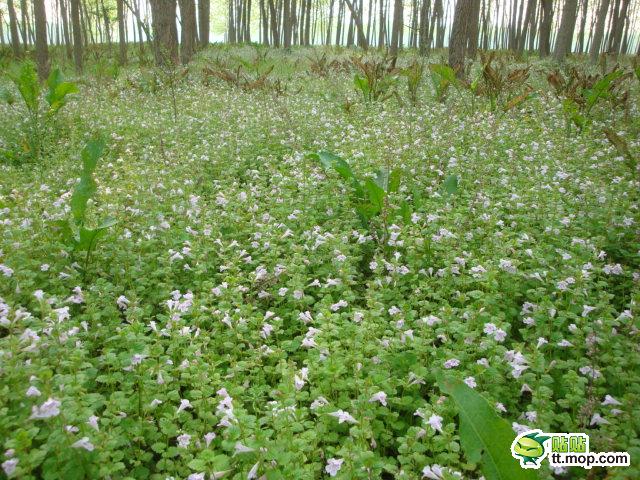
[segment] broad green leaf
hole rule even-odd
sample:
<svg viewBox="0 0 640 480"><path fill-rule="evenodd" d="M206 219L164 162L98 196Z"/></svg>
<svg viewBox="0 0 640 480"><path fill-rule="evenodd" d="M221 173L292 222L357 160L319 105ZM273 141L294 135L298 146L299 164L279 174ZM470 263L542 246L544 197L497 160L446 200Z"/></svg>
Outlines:
<svg viewBox="0 0 640 480"><path fill-rule="evenodd" d="M510 447L516 435L507 421L497 415L492 405L483 397L458 379L438 374L438 385L443 392L451 396L457 407L460 421L459 431L461 444L468 460L473 463L480 463L482 472L486 480L534 480L538 478L537 473L531 470L521 468L518 461L511 456Z"/></svg>
<svg viewBox="0 0 640 480"><path fill-rule="evenodd" d="M327 151L321 151L316 154L321 163L325 169L329 169L333 168L333 164L337 161L342 159L339 156Z"/></svg>
<svg viewBox="0 0 640 480"><path fill-rule="evenodd" d="M387 191L390 193L396 193L399 189L402 175L402 171L399 169L393 169L389 176L389 182Z"/></svg>
<svg viewBox="0 0 640 480"><path fill-rule="evenodd" d="M97 185L91 176L83 174L81 177L81 181L77 184L73 192L70 204L73 217L77 225L79 225L83 223L88 200L94 195L97 190Z"/></svg>
<svg viewBox="0 0 640 480"><path fill-rule="evenodd" d="M356 206L356 211L364 227L368 227L368 223L373 217L379 213L379 209L371 203L363 203Z"/></svg>
<svg viewBox="0 0 640 480"><path fill-rule="evenodd" d="M370 91L370 87L368 81L365 77L362 77L355 73L354 78L354 84L356 88L360 90L365 97L369 96Z"/></svg>
<svg viewBox="0 0 640 480"><path fill-rule="evenodd" d="M82 151L81 155L83 163L83 174L91 175L95 169L98 160L103 154L105 147L105 141L100 137L96 137L89 141Z"/></svg>
<svg viewBox="0 0 640 480"><path fill-rule="evenodd" d="M620 77L625 73L621 70L616 70L606 75L597 82L595 84L592 89L583 91L583 95L586 99L587 107L587 113L596 104L599 99L607 95L613 81Z"/></svg>
<svg viewBox="0 0 640 480"><path fill-rule="evenodd" d="M101 223L99 226L93 229L90 229L83 227L80 228L80 236L79 241L76 247L77 250L88 250L92 249L95 243L100 236L110 227L116 224L116 220L110 218Z"/></svg>
<svg viewBox="0 0 640 480"><path fill-rule="evenodd" d="M375 181L370 178L368 178L364 184L364 188L371 203L377 210L376 213L382 210L384 205L385 192Z"/></svg>
<svg viewBox="0 0 640 480"><path fill-rule="evenodd" d="M30 112L34 113L38 111L38 102L40 94L40 85L38 81L36 69L33 63L27 61L16 67L9 72L9 76L18 89L26 105Z"/></svg>
<svg viewBox="0 0 640 480"><path fill-rule="evenodd" d="M458 192L458 177L455 175L448 175L450 176L446 177L442 185L445 193L448 195L452 195Z"/></svg>

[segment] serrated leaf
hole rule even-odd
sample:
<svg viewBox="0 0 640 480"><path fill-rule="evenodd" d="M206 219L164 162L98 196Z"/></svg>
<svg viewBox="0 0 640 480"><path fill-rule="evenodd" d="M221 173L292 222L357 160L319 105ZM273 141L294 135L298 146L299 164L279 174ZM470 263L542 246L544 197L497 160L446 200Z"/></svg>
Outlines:
<svg viewBox="0 0 640 480"><path fill-rule="evenodd" d="M480 463L482 472L486 480L534 480L538 478L537 473L521 468L518 461L511 456L510 447L516 435L506 420L498 416L491 404L483 397L459 379L438 374L438 384L441 390L450 396L457 406L460 422L459 430L461 445L469 462Z"/></svg>

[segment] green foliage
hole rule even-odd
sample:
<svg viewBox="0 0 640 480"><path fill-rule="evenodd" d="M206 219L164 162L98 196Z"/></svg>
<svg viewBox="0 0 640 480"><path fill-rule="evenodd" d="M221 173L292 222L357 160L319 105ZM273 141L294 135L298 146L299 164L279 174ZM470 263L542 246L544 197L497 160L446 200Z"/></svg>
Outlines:
<svg viewBox="0 0 640 480"><path fill-rule="evenodd" d="M396 87L398 80L393 59L381 58L375 58L365 59L362 57L352 57L351 62L357 68L358 72L354 74L353 80L354 86L362 95L364 102L384 101L397 94Z"/></svg>
<svg viewBox="0 0 640 480"><path fill-rule="evenodd" d="M457 85L458 82L454 71L450 66L443 64L430 64L429 68L433 85L436 93L436 100L439 102L444 102L449 87Z"/></svg>
<svg viewBox="0 0 640 480"><path fill-rule="evenodd" d="M84 269L86 273L91 255L100 237L111 227L118 222L112 218L106 218L95 227L90 229L87 225L87 208L89 200L93 198L97 190L97 185L93 177L98 161L104 153L105 143L102 138L95 138L88 142L82 151L81 156L83 165L79 183L75 187L71 197L71 219L56 222L55 227L60 231L63 241L76 252L82 251L86 252Z"/></svg>
<svg viewBox="0 0 640 480"><path fill-rule="evenodd" d="M321 151L310 155L310 157L320 162L325 169L329 170L333 169L351 186L352 190L350 197L353 207L359 218L363 227L370 229L376 233L376 237L383 246L388 236L388 221L394 216L404 219L411 215L410 206L405 202L395 208L390 205L390 196L398 192L401 180L402 172L398 169L381 169L376 172L375 178L367 177L364 181L358 178L346 161L339 156L327 151ZM381 217L380 232L376 232L372 221L377 217Z"/></svg>
<svg viewBox="0 0 640 480"><path fill-rule="evenodd" d="M23 133L24 137L22 143L23 150L30 158L37 159L41 156L45 138L51 129L54 118L61 108L66 105L68 95L79 92L74 82L65 82L58 67L52 70L46 83L48 88L44 97L46 104L41 103L41 86L38 80L35 65L31 62L27 61L13 67L7 74L18 90L28 113L29 122L26 129ZM11 105L14 101L12 94L3 94L2 97Z"/></svg>
<svg viewBox="0 0 640 480"><path fill-rule="evenodd" d="M534 480L538 477L534 471L521 469L518 461L511 456L510 447L515 435L508 422L497 415L488 401L460 380L453 377L447 377L440 375L438 382L440 389L446 394L450 395L456 405L460 422L459 432L461 445L469 462L480 464L482 472L486 480Z"/></svg>
<svg viewBox="0 0 640 480"><path fill-rule="evenodd" d="M424 64L415 61L401 71L401 73L407 79L407 90L410 102L414 105L417 105L418 101L418 92L424 73Z"/></svg>

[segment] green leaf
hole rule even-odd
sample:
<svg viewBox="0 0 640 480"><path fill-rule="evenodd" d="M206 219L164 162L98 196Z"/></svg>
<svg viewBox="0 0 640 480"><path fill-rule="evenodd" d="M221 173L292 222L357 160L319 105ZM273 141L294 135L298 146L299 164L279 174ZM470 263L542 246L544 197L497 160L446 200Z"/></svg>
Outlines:
<svg viewBox="0 0 640 480"><path fill-rule="evenodd" d="M534 480L538 478L534 471L522 469L517 460L513 458L510 452L510 447L516 435L506 420L498 416L490 403L483 397L458 379L451 377L445 377L441 372L438 376L438 385L443 392L451 396L457 407L460 420L460 427L459 431L461 444L469 461L473 463L480 463L482 472L486 480Z"/></svg>
<svg viewBox="0 0 640 480"><path fill-rule="evenodd" d="M384 205L384 199L386 195L385 191L373 180L369 177L364 184L364 188L371 203L375 208L377 210L376 213L382 210Z"/></svg>
<svg viewBox="0 0 640 480"><path fill-rule="evenodd" d="M99 226L93 229L82 227L80 229L79 241L76 247L77 250L88 250L92 249L95 243L100 236L109 228L118 222L112 218L108 218L102 222Z"/></svg>
<svg viewBox="0 0 640 480"><path fill-rule="evenodd" d="M364 97L366 98L368 97L370 92L370 88L368 80L364 77L358 76L360 75L356 74L354 76L354 84L357 89L360 90Z"/></svg>
<svg viewBox="0 0 640 480"><path fill-rule="evenodd" d="M446 195L452 195L458 192L458 177L455 175L450 175L446 177L442 185L443 188Z"/></svg>
<svg viewBox="0 0 640 480"><path fill-rule="evenodd" d="M9 77L14 83L18 89L28 109L32 113L37 113L39 105L40 88L35 67L32 63L27 61L18 66L13 68L9 73Z"/></svg>
<svg viewBox="0 0 640 480"><path fill-rule="evenodd" d="M387 191L390 193L396 193L399 189L402 175L402 171L399 169L395 169L390 172L389 178L389 182Z"/></svg>
<svg viewBox="0 0 640 480"><path fill-rule="evenodd" d="M83 173L91 175L96 168L97 162L103 153L106 145L104 140L100 137L95 137L87 143L87 144L83 149L81 155L83 163Z"/></svg>
<svg viewBox="0 0 640 480"><path fill-rule="evenodd" d="M87 175L83 175L80 182L77 185L73 192L70 204L72 215L77 225L83 224L88 200L94 195L97 190L97 185L91 176Z"/></svg>

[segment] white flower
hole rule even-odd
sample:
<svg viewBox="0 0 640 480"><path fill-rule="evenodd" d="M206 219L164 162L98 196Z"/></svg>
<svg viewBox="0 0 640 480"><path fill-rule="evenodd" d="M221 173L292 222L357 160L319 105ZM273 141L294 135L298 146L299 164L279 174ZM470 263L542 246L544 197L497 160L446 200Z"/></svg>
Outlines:
<svg viewBox="0 0 640 480"><path fill-rule="evenodd" d="M471 376L464 378L464 383L471 388L476 388L477 384L475 378Z"/></svg>
<svg viewBox="0 0 640 480"><path fill-rule="evenodd" d="M116 302L119 309L123 310L127 309L130 302L124 295L121 295L117 298Z"/></svg>
<svg viewBox="0 0 640 480"><path fill-rule="evenodd" d="M41 393L38 388L34 386L30 386L27 390L26 392L26 396L29 397L36 397L41 395Z"/></svg>
<svg viewBox="0 0 640 480"><path fill-rule="evenodd" d="M32 409L31 419L45 419L59 415L60 411L61 402L52 398L51 397L40 406L33 406Z"/></svg>
<svg viewBox="0 0 640 480"><path fill-rule="evenodd" d="M345 422L350 423L354 423L352 424L358 423L348 412L341 410L337 410L337 411L329 413L329 415L338 418L338 423L341 424Z"/></svg>
<svg viewBox="0 0 640 480"><path fill-rule="evenodd" d="M180 405L178 408L176 413L178 414L182 411L188 408L192 408L192 406L189 400L185 399L181 399L180 404Z"/></svg>
<svg viewBox="0 0 640 480"><path fill-rule="evenodd" d="M448 369L454 368L460 365L460 361L457 359L453 358L448 360L444 363L444 367Z"/></svg>
<svg viewBox="0 0 640 480"><path fill-rule="evenodd" d="M257 473L260 462L256 462L248 473L247 478L247 480L252 480L257 478Z"/></svg>
<svg viewBox="0 0 640 480"><path fill-rule="evenodd" d="M442 480L444 476L443 468L439 465L435 464L431 466L425 466L422 472L423 474L423 478L427 478L433 480Z"/></svg>
<svg viewBox="0 0 640 480"><path fill-rule="evenodd" d="M17 458L14 458L7 460L2 463L2 468L7 476L8 477L9 477L15 472L18 462L19 464L19 459Z"/></svg>
<svg viewBox="0 0 640 480"><path fill-rule="evenodd" d="M591 419L590 424L591 426L596 425L605 425L610 423L609 421L604 418L598 413L594 413L594 414Z"/></svg>
<svg viewBox="0 0 640 480"><path fill-rule="evenodd" d="M596 307L592 307L587 305L583 305L583 308L582 317L586 317L591 311L596 310Z"/></svg>
<svg viewBox="0 0 640 480"><path fill-rule="evenodd" d="M514 275L517 271L516 267L513 265L511 260L505 259L500 259L499 264L500 268L505 271Z"/></svg>
<svg viewBox="0 0 640 480"><path fill-rule="evenodd" d="M382 391L375 393L369 400L369 402L379 402L382 406L387 406L387 394L383 391Z"/></svg>
<svg viewBox="0 0 640 480"><path fill-rule="evenodd" d="M325 467L325 472L329 474L332 477L336 476L342 465L344 461L344 459L329 458L327 461L327 465Z"/></svg>
<svg viewBox="0 0 640 480"><path fill-rule="evenodd" d="M203 473L196 473L190 474L187 478L187 480L204 480L206 479L204 471Z"/></svg>
<svg viewBox="0 0 640 480"><path fill-rule="evenodd" d="M604 401L601 402L601 405L605 406L608 405L614 405L618 406L623 404L610 395L607 394L605 397Z"/></svg>
<svg viewBox="0 0 640 480"><path fill-rule="evenodd" d="M98 423L99 417L98 417L94 415L92 417L91 415L86 423L96 430L97 431L99 431L99 427Z"/></svg>
<svg viewBox="0 0 640 480"><path fill-rule="evenodd" d="M190 444L191 440L191 435L185 433L177 437L178 445L178 447L183 448L188 448Z"/></svg>
<svg viewBox="0 0 640 480"><path fill-rule="evenodd" d="M238 441L235 445L235 454L244 453L249 453L254 451L254 449L250 447L245 446L245 445Z"/></svg>
<svg viewBox="0 0 640 480"><path fill-rule="evenodd" d="M93 451L95 448L93 444L90 441L88 437L84 437L72 444L73 449L74 448L83 448L88 451Z"/></svg>
<svg viewBox="0 0 640 480"><path fill-rule="evenodd" d="M205 442L207 447L209 447L212 441L216 438L216 434L213 432L208 432L208 433L204 435Z"/></svg>
<svg viewBox="0 0 640 480"><path fill-rule="evenodd" d="M311 409L314 410L320 408L329 404L328 400L325 398L321 396L320 396L314 400L310 406Z"/></svg>
<svg viewBox="0 0 640 480"><path fill-rule="evenodd" d="M442 425L443 417L440 416L435 414L432 414L427 421L428 424L435 430L441 433L442 433Z"/></svg>

